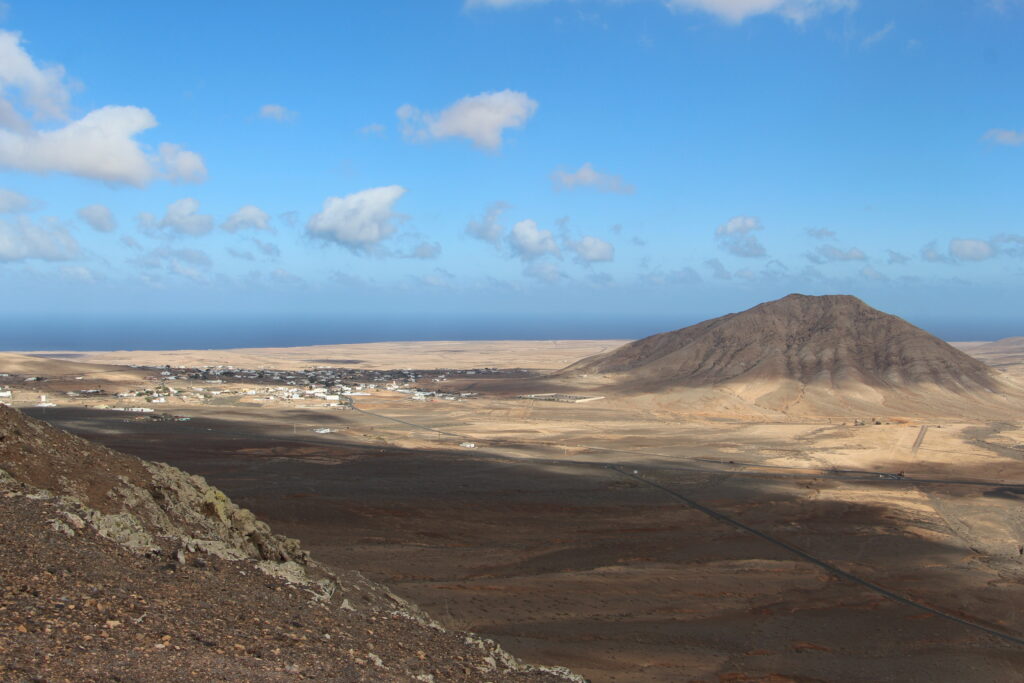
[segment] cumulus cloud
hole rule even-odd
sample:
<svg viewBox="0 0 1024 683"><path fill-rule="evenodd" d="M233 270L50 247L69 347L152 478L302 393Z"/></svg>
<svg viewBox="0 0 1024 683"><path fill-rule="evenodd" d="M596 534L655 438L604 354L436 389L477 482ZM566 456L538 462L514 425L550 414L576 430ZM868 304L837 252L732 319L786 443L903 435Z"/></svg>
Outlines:
<svg viewBox="0 0 1024 683"><path fill-rule="evenodd" d="M553 284L558 282L566 277L561 271L556 264L549 261L531 262L523 271L524 275L529 277L546 283Z"/></svg>
<svg viewBox="0 0 1024 683"><path fill-rule="evenodd" d="M465 0L465 6L467 9L480 8L502 9L510 7L544 3L550 0Z"/></svg>
<svg viewBox="0 0 1024 683"><path fill-rule="evenodd" d="M602 192L628 194L635 192L633 186L625 183L622 177L598 172L589 162L583 164L577 171L569 173L563 170L557 170L551 175L556 189L570 189L576 187L592 187Z"/></svg>
<svg viewBox="0 0 1024 683"><path fill-rule="evenodd" d="M29 197L18 192L6 189L0 189L0 214L18 213L30 210L37 207L37 203Z"/></svg>
<svg viewBox="0 0 1024 683"><path fill-rule="evenodd" d="M865 279L873 281L885 281L890 279L885 275L869 265L865 265L860 271L860 273Z"/></svg>
<svg viewBox="0 0 1024 683"><path fill-rule="evenodd" d="M342 197L330 197L325 200L322 210L310 218L306 226L306 234L312 237L339 244L355 252L368 251L396 232L394 223L402 217L393 211L393 204L406 193L405 188L394 185L368 189Z"/></svg>
<svg viewBox="0 0 1024 683"><path fill-rule="evenodd" d="M418 244L409 252L408 257L410 258L427 260L437 258L441 253L442 249L440 243L436 242L429 242L423 241Z"/></svg>
<svg viewBox="0 0 1024 683"><path fill-rule="evenodd" d="M276 245L272 243L266 242L253 238L252 241L262 255L272 259L281 256L281 249Z"/></svg>
<svg viewBox="0 0 1024 683"><path fill-rule="evenodd" d="M64 81L64 68L59 66L40 68L22 46L20 33L0 30L0 167L40 174L61 173L103 181L112 184L146 185L158 178L191 182L203 181L206 176L205 164L198 154L167 143L159 145L155 152L148 151L134 137L156 126L158 121L148 109L132 106L103 106L76 120L69 118L70 91ZM59 121L58 127L36 127L40 121ZM31 114L31 120L22 114L23 109Z"/></svg>
<svg viewBox="0 0 1024 683"><path fill-rule="evenodd" d="M78 209L76 213L77 217L95 230L101 232L111 232L115 230L117 226L117 221L110 208L101 204L93 204Z"/></svg>
<svg viewBox="0 0 1024 683"><path fill-rule="evenodd" d="M360 128L359 132L364 135L382 135L386 131L386 127L382 124L378 123L371 123Z"/></svg>
<svg viewBox="0 0 1024 683"><path fill-rule="evenodd" d="M718 258L704 261L704 265L711 271L713 277L717 279L726 280L732 279L732 276Z"/></svg>
<svg viewBox="0 0 1024 683"><path fill-rule="evenodd" d="M432 272L415 278L416 282L424 286L438 288L452 288L455 282L455 278L454 274L441 268L435 268Z"/></svg>
<svg viewBox="0 0 1024 683"><path fill-rule="evenodd" d="M194 249L175 249L165 246L151 250L128 261L143 270L143 275L152 280L157 271L182 277L196 282L205 283L208 279L206 272L212 265L211 259L205 252Z"/></svg>
<svg viewBox="0 0 1024 683"><path fill-rule="evenodd" d="M12 220L0 220L0 262L13 262L29 260L61 261L73 259L80 255L80 248L76 239L61 225L41 226L22 216Z"/></svg>
<svg viewBox="0 0 1024 683"><path fill-rule="evenodd" d="M856 261L863 261L867 259L866 254L860 249L853 247L846 250L843 250L831 245L821 245L813 252L807 255L808 259L815 263L820 264L831 262Z"/></svg>
<svg viewBox="0 0 1024 683"><path fill-rule="evenodd" d="M0 91L5 103L5 116L0 122L5 127L25 129L28 125L24 122L6 95L9 89L18 89L25 106L31 110L36 117L44 119L60 119L65 117L70 101L70 92L64 82L65 71L62 66L56 64L41 69L21 45L21 33L0 29Z"/></svg>
<svg viewBox="0 0 1024 683"><path fill-rule="evenodd" d="M403 135L409 140L420 141L458 137L470 140L479 148L496 151L502 147L504 129L523 127L536 111L538 104L525 93L506 89L498 92L490 92L462 98L437 114L424 112L409 104L405 104L398 108L396 113L401 123Z"/></svg>
<svg viewBox="0 0 1024 683"><path fill-rule="evenodd" d="M992 244L997 247L1000 253L1011 256L1019 256L1024 255L1024 235L1010 234L1005 233L996 236L992 240Z"/></svg>
<svg viewBox="0 0 1024 683"><path fill-rule="evenodd" d="M909 262L910 258L902 253L891 250L887 250L887 263L890 265L900 265Z"/></svg>
<svg viewBox="0 0 1024 683"><path fill-rule="evenodd" d="M810 236L816 239L832 239L836 237L836 233L834 231L824 228L810 228L805 232Z"/></svg>
<svg viewBox="0 0 1024 683"><path fill-rule="evenodd" d="M758 258L765 257L767 253L764 247L753 233L764 229L758 218L750 216L736 216L716 228L715 235L720 247L733 255L746 258Z"/></svg>
<svg viewBox="0 0 1024 683"><path fill-rule="evenodd" d="M279 104L265 104L260 107L258 115L262 118L274 120L280 122L284 122L293 120L297 117L297 113Z"/></svg>
<svg viewBox="0 0 1024 683"><path fill-rule="evenodd" d="M232 214L221 224L221 228L226 231L232 233L246 229L251 229L267 231L271 230L269 222L271 216L258 207L253 205L245 205Z"/></svg>
<svg viewBox="0 0 1024 683"><path fill-rule="evenodd" d="M282 268L276 268L269 273L269 278L276 283L286 285L294 285L303 284L303 279Z"/></svg>
<svg viewBox="0 0 1024 683"><path fill-rule="evenodd" d="M1020 131L1005 129L990 129L983 135L983 139L997 144L1011 146L1019 146L1024 144L1024 130Z"/></svg>
<svg viewBox="0 0 1024 683"><path fill-rule="evenodd" d="M499 222L500 215L508 209L509 205L503 202L494 202L488 208L483 218L478 221L470 221L464 231L471 236L496 246L499 245L505 229Z"/></svg>
<svg viewBox="0 0 1024 683"><path fill-rule="evenodd" d="M856 7L856 0L662 0L663 4L671 9L681 11L699 11L708 13L730 23L738 23L750 17L765 14L776 14L799 24L819 14ZM464 6L468 9L481 8L500 9L544 3L551 0L465 0Z"/></svg>
<svg viewBox="0 0 1024 683"><path fill-rule="evenodd" d="M101 180L111 184L147 185L157 178L198 183L206 178L206 169L200 156L175 145L163 144L156 155L146 153L134 136L157 125L155 117L148 110L130 106L107 106L91 112L81 119L52 130L14 131L0 128L0 166L22 171L44 174L54 172Z"/></svg>
<svg viewBox="0 0 1024 683"><path fill-rule="evenodd" d="M986 241L973 239L952 239L949 245L949 253L952 258L959 261L981 261L989 259L996 255L996 249L992 244Z"/></svg>
<svg viewBox="0 0 1024 683"><path fill-rule="evenodd" d="M198 213L200 204L195 198L184 198L174 202L168 206L164 216L158 222L152 214L146 212L139 214L138 220L139 226L142 231L152 235L158 234L162 230L169 231L173 234L193 236L200 236L208 233L213 230L214 220L212 216Z"/></svg>
<svg viewBox="0 0 1024 683"><path fill-rule="evenodd" d="M739 23L750 17L766 14L777 14L795 23L802 23L818 14L856 7L856 0L665 0L669 7L677 10L700 11L712 14L729 23Z"/></svg>
<svg viewBox="0 0 1024 683"><path fill-rule="evenodd" d="M691 267L687 266L682 268L665 273L659 272L649 273L642 276L642 278L645 282L656 285L687 285L700 283L702 279L698 272Z"/></svg>
<svg viewBox="0 0 1024 683"><path fill-rule="evenodd" d="M576 260L585 265L587 265L598 262L611 262L614 258L614 246L608 242L593 236L585 236L577 241L568 240L566 244L567 248L576 254Z"/></svg>
<svg viewBox="0 0 1024 683"><path fill-rule="evenodd" d="M549 230L539 228L535 220L527 219L515 224L508 236L508 242L513 254L524 260L533 260L545 254L559 255L560 251L556 243L553 233Z"/></svg>
<svg viewBox="0 0 1024 683"><path fill-rule="evenodd" d="M945 263L951 261L948 257L939 252L934 241L921 248L921 257L924 261L934 263Z"/></svg>
<svg viewBox="0 0 1024 683"><path fill-rule="evenodd" d="M104 279L89 268L82 266L61 266L60 271L63 278L73 281L92 284Z"/></svg>

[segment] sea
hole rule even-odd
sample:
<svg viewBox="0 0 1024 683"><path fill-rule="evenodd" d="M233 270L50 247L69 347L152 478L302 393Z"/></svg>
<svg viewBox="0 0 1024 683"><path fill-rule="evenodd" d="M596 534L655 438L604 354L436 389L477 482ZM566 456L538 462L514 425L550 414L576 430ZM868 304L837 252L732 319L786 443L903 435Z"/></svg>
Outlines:
<svg viewBox="0 0 1024 683"><path fill-rule="evenodd" d="M699 323L702 318L687 319L676 316L563 316L427 314L385 315L295 315L183 314L51 315L22 313L0 315L0 351L84 351L206 349L297 346L397 341L604 339L634 339ZM948 341L984 341L1024 335L1024 325L1003 321L914 320L909 321Z"/></svg>

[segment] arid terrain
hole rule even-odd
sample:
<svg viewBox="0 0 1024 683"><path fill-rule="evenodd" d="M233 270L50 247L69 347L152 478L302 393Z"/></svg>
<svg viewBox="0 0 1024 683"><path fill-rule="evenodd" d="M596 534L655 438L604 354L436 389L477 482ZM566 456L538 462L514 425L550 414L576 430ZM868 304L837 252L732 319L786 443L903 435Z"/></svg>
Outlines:
<svg viewBox="0 0 1024 683"><path fill-rule="evenodd" d="M364 345L281 350L53 355L0 357L0 382L14 390L9 402L38 418L122 451L200 474L329 566L357 569L419 605L445 625L486 635L527 661L568 667L596 681L1020 681L1024 665L1024 416L1003 406L943 399L932 414L914 415L915 403L874 404L877 413L795 414L735 397L696 409L674 396L640 394L605 383L577 383L543 374L618 346L616 341ZM1011 384L1023 364L1016 345L961 344ZM300 369L335 368L334 385L317 394L296 393L327 376L300 374ZM281 369L280 376L246 376L242 368ZM26 384L22 370L46 376Z"/></svg>

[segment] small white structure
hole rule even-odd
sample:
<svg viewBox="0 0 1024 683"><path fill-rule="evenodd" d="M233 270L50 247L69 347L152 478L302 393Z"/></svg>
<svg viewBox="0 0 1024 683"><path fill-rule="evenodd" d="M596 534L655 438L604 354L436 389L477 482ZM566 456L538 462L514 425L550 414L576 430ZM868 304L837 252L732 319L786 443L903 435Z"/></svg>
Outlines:
<svg viewBox="0 0 1024 683"><path fill-rule="evenodd" d="M464 448L476 448L476 444L473 442L463 442L459 445Z"/></svg>
<svg viewBox="0 0 1024 683"><path fill-rule="evenodd" d="M332 430L328 428L314 428L312 431L319 434L326 434L331 433Z"/></svg>

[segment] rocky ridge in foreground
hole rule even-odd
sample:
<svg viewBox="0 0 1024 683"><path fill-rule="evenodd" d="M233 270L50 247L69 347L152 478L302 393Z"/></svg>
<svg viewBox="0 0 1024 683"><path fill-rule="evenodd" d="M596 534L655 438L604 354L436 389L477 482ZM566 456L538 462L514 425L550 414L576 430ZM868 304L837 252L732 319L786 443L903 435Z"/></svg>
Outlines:
<svg viewBox="0 0 1024 683"><path fill-rule="evenodd" d="M162 681L195 679L268 681L301 679L357 681L582 681L567 670L535 667L521 663L490 640L446 630L416 608L353 571L337 573L315 562L295 540L280 536L205 481L167 465L151 463L98 446L0 405L0 678L11 680L83 680Z"/></svg>

